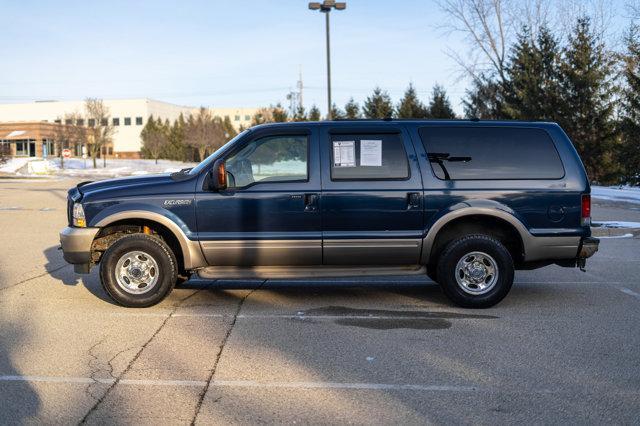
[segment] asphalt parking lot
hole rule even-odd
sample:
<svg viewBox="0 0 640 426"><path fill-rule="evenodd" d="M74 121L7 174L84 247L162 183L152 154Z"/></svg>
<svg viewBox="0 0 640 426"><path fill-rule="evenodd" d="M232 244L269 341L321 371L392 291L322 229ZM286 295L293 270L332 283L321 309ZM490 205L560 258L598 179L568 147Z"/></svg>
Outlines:
<svg viewBox="0 0 640 426"><path fill-rule="evenodd" d="M195 281L175 290L165 302L152 308L137 310L116 307L101 289L97 274L76 276L58 251L58 231L65 226L65 196L73 180L0 180L0 423L186 423L464 423L637 423L640 416L640 238L602 239L600 251L587 265L587 272L557 267L518 272L511 294L498 306L485 310L463 310L451 305L433 282L414 278L278 282L216 282L210 286ZM594 218L640 221L640 211L618 203L594 205Z"/></svg>

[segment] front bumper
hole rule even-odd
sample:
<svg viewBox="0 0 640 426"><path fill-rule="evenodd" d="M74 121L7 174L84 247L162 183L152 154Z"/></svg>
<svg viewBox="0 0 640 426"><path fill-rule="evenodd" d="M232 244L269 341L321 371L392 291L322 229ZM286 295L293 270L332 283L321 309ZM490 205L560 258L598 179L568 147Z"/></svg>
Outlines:
<svg viewBox="0 0 640 426"><path fill-rule="evenodd" d="M65 227L60 233L60 240L63 252L63 259L70 264L86 266L87 271L91 261L91 246L96 235L101 228L87 228ZM76 268L76 270L82 270L85 268Z"/></svg>

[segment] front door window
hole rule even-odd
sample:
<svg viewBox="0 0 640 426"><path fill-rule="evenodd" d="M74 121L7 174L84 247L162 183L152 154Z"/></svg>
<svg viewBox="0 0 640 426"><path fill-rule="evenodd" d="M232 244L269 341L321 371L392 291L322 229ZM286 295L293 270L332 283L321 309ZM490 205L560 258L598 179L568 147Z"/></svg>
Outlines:
<svg viewBox="0 0 640 426"><path fill-rule="evenodd" d="M229 186L238 189L249 187L257 183L296 182L303 182L308 180L308 168L307 164L308 150L308 136L287 135L285 136L270 136L252 141L235 154L226 160L225 167L230 176Z"/></svg>

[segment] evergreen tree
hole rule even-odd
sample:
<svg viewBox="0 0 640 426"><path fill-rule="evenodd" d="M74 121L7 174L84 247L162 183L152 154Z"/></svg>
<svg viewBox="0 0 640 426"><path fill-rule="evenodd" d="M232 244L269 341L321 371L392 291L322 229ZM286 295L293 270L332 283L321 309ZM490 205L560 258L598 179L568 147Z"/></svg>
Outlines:
<svg viewBox="0 0 640 426"><path fill-rule="evenodd" d="M612 154L615 141L615 131L613 119L613 106L612 102L613 88L611 83L612 69L612 57L606 50L600 38L592 31L589 18L584 17L579 19L569 38L569 43L564 52L561 87L562 105L560 123L572 140L585 165L589 178L600 183L611 182L616 172Z"/></svg>
<svg viewBox="0 0 640 426"><path fill-rule="evenodd" d="M299 104L295 111L293 118L293 121L298 122L305 121L307 120L307 116L306 111L303 105Z"/></svg>
<svg viewBox="0 0 640 426"><path fill-rule="evenodd" d="M465 113L465 117L471 119L475 118L480 119L499 119L503 118L503 89L502 85L492 78L486 75L481 75L473 81L471 89L466 89L466 97L463 101L463 106Z"/></svg>
<svg viewBox="0 0 640 426"><path fill-rule="evenodd" d="M391 99L388 93L377 86L371 96L366 99L363 108L363 114L365 118L376 119L382 119L392 117L393 113L393 107Z"/></svg>
<svg viewBox="0 0 640 426"><path fill-rule="evenodd" d="M341 120L345 118L345 114L334 102L331 109L331 114L332 120Z"/></svg>
<svg viewBox="0 0 640 426"><path fill-rule="evenodd" d="M163 154L163 158L179 161L192 161L193 159L188 156L188 151L185 143L184 132L185 120L183 114L181 113L171 126L168 132L168 143Z"/></svg>
<svg viewBox="0 0 640 426"><path fill-rule="evenodd" d="M418 99L416 91L412 83L410 83L398 105L396 112L396 116L399 118L409 119L414 118L428 118L428 113L426 108L422 102Z"/></svg>
<svg viewBox="0 0 640 426"><path fill-rule="evenodd" d="M229 140L235 137L238 133L233 125L230 120L229 116L225 116L225 117L222 124L226 135L227 140Z"/></svg>
<svg viewBox="0 0 640 426"><path fill-rule="evenodd" d="M273 122L285 122L289 121L289 119L288 112L284 109L280 103L279 103L275 105L277 106L273 106L271 107L272 113L271 113L273 120Z"/></svg>
<svg viewBox="0 0 640 426"><path fill-rule="evenodd" d="M360 112L360 108L357 102L354 101L353 97L349 99L349 100L345 106L345 118L348 119L356 119L361 118Z"/></svg>
<svg viewBox="0 0 640 426"><path fill-rule="evenodd" d="M148 119L146 124L142 130L140 136L143 142L142 151L143 156L145 157L154 159L156 164L166 148L168 141L168 133L160 117L156 121L151 114Z"/></svg>
<svg viewBox="0 0 640 426"><path fill-rule="evenodd" d="M505 95L505 115L510 118L526 120L548 120L557 121L560 117L559 113L561 102L559 98L560 90L560 51L557 40L546 26L541 26L534 44L529 28L523 28L514 44L506 72L507 78L504 89Z"/></svg>
<svg viewBox="0 0 640 426"><path fill-rule="evenodd" d="M617 158L620 165L622 182L634 185L640 184L640 28L636 25L632 25L625 36L626 51L623 57L623 69L624 85L621 95L620 131L621 137Z"/></svg>
<svg viewBox="0 0 640 426"><path fill-rule="evenodd" d="M445 119L452 119L456 118L455 113L451 107L451 105L445 90L443 86L436 84L433 89L430 102L428 108L428 116L432 118Z"/></svg>
<svg viewBox="0 0 640 426"><path fill-rule="evenodd" d="M309 111L308 117L308 121L320 121L321 119L321 113L318 107L314 104Z"/></svg>

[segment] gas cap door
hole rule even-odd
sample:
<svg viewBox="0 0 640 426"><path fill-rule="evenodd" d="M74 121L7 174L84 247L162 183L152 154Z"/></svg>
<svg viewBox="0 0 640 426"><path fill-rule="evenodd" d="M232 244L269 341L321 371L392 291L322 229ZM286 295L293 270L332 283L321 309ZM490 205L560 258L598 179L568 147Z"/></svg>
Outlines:
<svg viewBox="0 0 640 426"><path fill-rule="evenodd" d="M563 220L565 216L566 212L566 207L562 206L553 205L548 208L548 217L551 221L555 222L559 222Z"/></svg>

